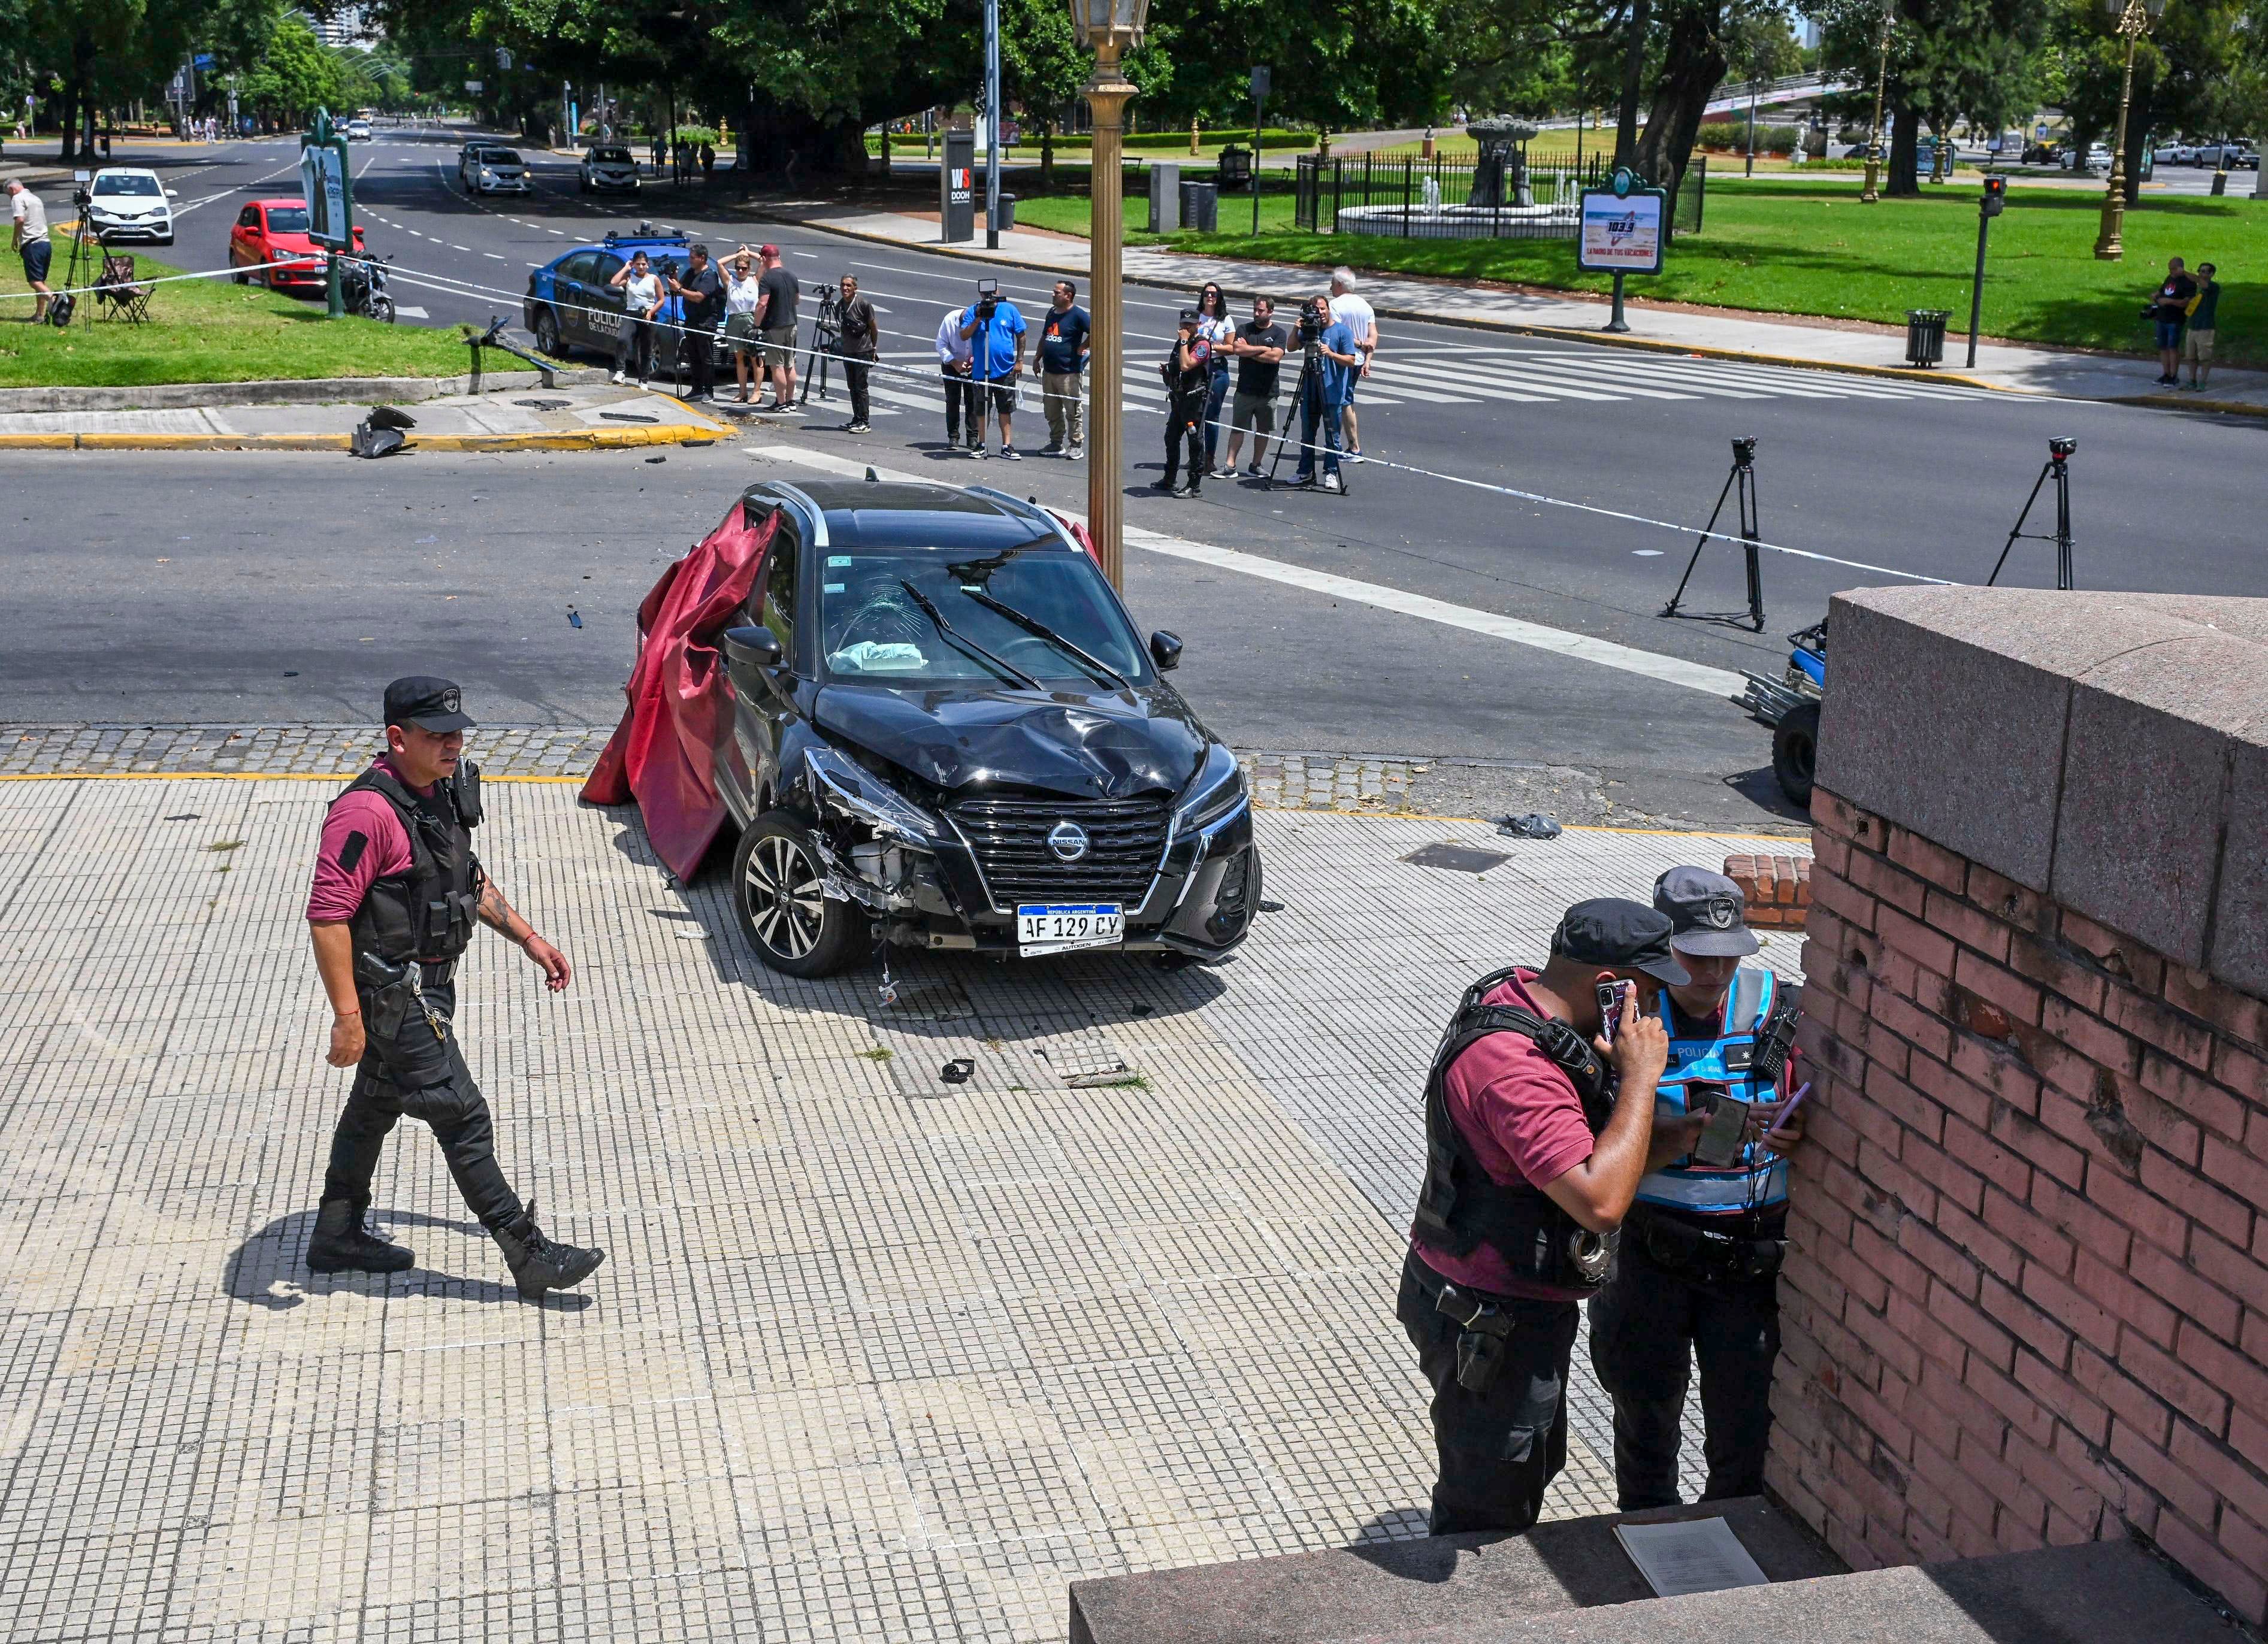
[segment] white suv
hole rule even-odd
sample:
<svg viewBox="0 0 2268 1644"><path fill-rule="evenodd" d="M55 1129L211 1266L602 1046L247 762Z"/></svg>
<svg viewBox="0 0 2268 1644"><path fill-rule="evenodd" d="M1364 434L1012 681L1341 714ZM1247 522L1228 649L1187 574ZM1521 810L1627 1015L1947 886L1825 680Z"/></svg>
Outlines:
<svg viewBox="0 0 2268 1644"><path fill-rule="evenodd" d="M637 161L629 149L619 145L593 145L584 151L578 168L578 192L587 194L595 192L637 192L642 186Z"/></svg>
<svg viewBox="0 0 2268 1644"><path fill-rule="evenodd" d="M96 172L91 182L88 221L104 244L142 243L169 246L175 241L172 205L173 192L165 188L155 172L142 168L107 167Z"/></svg>

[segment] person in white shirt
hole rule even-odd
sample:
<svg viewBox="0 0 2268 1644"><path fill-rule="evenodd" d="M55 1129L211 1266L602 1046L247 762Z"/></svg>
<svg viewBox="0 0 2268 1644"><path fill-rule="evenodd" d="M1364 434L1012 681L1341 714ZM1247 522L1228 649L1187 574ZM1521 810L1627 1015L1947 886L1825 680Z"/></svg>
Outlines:
<svg viewBox="0 0 2268 1644"><path fill-rule="evenodd" d="M1328 302L1333 320L1345 324L1354 337L1360 363L1355 384L1351 385L1341 416L1345 458L1359 461L1362 456L1355 409L1355 396L1360 380L1368 378L1379 341L1373 308L1366 299L1355 294L1356 276L1351 269L1343 266L1333 270Z"/></svg>
<svg viewBox="0 0 2268 1644"><path fill-rule="evenodd" d="M761 278L754 253L743 244L723 269L725 289L725 341L733 354L740 404L751 404L764 378L758 352L761 346L755 321L761 292Z"/></svg>
<svg viewBox="0 0 2268 1644"><path fill-rule="evenodd" d="M984 415L982 389L972 378L973 340L962 331L968 319L967 308L956 308L945 315L934 341L945 391L949 448L957 450L961 447L964 415L972 447L983 444Z"/></svg>
<svg viewBox="0 0 2268 1644"><path fill-rule="evenodd" d="M43 201L18 180L11 178L6 185L11 199L13 243L22 261L26 280L34 294L34 309L30 323L40 324L46 320L52 292L47 282L53 253Z"/></svg>
<svg viewBox="0 0 2268 1644"><path fill-rule="evenodd" d="M1220 285L1209 280L1202 289L1197 307L1199 319L1197 335L1207 343L1210 352L1207 396L1204 410L1203 440L1205 470L1218 473L1216 459L1221 425L1231 379L1232 348L1237 330Z"/></svg>
<svg viewBox="0 0 2268 1644"><path fill-rule="evenodd" d="M616 272L609 283L624 292L624 305L612 383L624 384L627 371L635 363L638 385L644 389L650 376L653 314L662 301L662 283L652 272L647 253L641 250L634 254L630 262Z"/></svg>

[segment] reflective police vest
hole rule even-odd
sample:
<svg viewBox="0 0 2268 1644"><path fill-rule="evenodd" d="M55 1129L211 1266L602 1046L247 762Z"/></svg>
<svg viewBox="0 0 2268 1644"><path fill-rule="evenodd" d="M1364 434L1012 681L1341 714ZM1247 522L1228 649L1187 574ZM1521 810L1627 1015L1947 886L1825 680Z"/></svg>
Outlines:
<svg viewBox="0 0 2268 1644"><path fill-rule="evenodd" d="M1659 1004L1670 1042L1668 1067L1657 1088L1656 1123L1680 1119L1687 1113L1689 1085L1705 1086L1751 1103L1778 1101L1776 1087L1757 1078L1754 1067L1759 1035L1782 992L1778 978L1767 968L1742 966L1727 997L1719 1034L1712 1039L1678 1038L1671 1001L1665 988ZM1697 1163L1690 1157L1642 1177L1636 1197L1640 1204L1701 1214L1736 1214L1784 1203L1787 1196L1787 1163L1757 1141L1745 1148L1741 1163L1722 1170Z"/></svg>
<svg viewBox="0 0 2268 1644"><path fill-rule="evenodd" d="M339 796L360 790L377 793L396 812L409 841L411 862L403 872L374 880L348 924L354 950L398 965L414 958L445 961L457 958L470 943L484 876L472 848L470 829L480 821L477 767L461 767L459 781L437 782L430 796L416 795L386 766L379 763L367 770ZM358 860L360 848L350 840L347 851ZM343 853L341 864L350 870L355 862Z"/></svg>

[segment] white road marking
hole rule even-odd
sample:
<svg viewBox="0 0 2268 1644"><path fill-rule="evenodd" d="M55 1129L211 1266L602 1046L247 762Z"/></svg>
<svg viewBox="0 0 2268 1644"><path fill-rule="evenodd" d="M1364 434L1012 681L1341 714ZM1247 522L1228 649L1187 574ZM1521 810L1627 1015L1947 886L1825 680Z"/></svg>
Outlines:
<svg viewBox="0 0 2268 1644"><path fill-rule="evenodd" d="M405 305L397 305L395 311L398 317L424 320L429 317L428 310L423 306Z"/></svg>
<svg viewBox="0 0 2268 1644"><path fill-rule="evenodd" d="M1746 683L1739 673L1378 584L1241 551L1199 543L1130 525L1124 528L1128 546L1390 611L1465 631L1636 674L1723 698L1737 695ZM871 466L883 481L938 484L938 476L888 469L853 458L785 444L747 447L748 456L861 479ZM1058 510L1066 518L1085 518L1067 510Z"/></svg>
<svg viewBox="0 0 2268 1644"><path fill-rule="evenodd" d="M501 261L507 261L502 254L492 253L483 253L482 255L491 260Z"/></svg>

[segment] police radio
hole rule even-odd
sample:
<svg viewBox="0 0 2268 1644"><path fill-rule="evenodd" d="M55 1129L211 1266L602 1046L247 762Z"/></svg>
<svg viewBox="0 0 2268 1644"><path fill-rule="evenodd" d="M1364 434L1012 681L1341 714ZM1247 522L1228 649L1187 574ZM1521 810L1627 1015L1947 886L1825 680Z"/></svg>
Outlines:
<svg viewBox="0 0 2268 1644"><path fill-rule="evenodd" d="M453 798L460 821L468 828L478 826L482 819L480 768L475 762L460 760L453 780Z"/></svg>
<svg viewBox="0 0 2268 1644"><path fill-rule="evenodd" d="M1750 1068L1756 1085L1779 1089L1785 1073L1787 1059L1793 1047L1800 1011L1800 988L1784 986L1775 991L1774 1003L1756 1035Z"/></svg>

